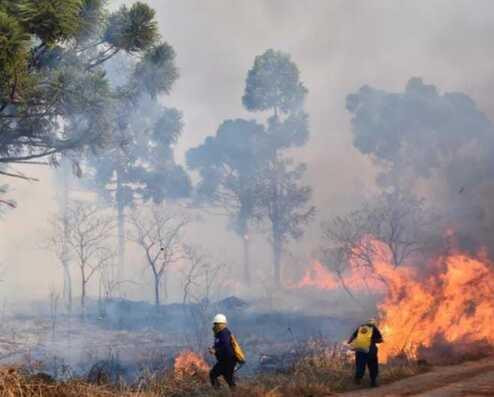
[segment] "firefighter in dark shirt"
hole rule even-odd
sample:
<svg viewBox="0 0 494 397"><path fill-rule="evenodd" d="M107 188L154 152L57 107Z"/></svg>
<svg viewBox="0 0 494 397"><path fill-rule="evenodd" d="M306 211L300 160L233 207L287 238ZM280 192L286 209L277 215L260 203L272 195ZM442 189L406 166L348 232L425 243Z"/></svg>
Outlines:
<svg viewBox="0 0 494 397"><path fill-rule="evenodd" d="M217 362L210 371L210 380L213 387L219 388L220 384L218 379L221 375L225 380L231 389L235 388L234 372L237 361L236 361L231 341L231 333L227 326L227 320L225 315L221 314L217 314L213 320L214 346L209 349L210 353L215 355Z"/></svg>
<svg viewBox="0 0 494 397"><path fill-rule="evenodd" d="M351 346L357 340L360 332L371 332L371 336L369 342L369 346L363 349L359 348L355 348L355 362L356 366L355 371L355 382L359 385L364 375L366 366L368 367L372 387L377 387L377 379L379 371L378 352L377 344L382 343L383 339L381 333L377 327L375 319L371 319L357 328L350 338L348 342Z"/></svg>

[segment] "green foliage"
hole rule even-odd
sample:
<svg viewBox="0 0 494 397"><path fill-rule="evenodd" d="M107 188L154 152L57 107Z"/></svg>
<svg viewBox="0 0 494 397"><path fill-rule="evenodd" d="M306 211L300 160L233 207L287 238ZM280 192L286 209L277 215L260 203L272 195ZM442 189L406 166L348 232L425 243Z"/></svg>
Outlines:
<svg viewBox="0 0 494 397"><path fill-rule="evenodd" d="M255 58L254 66L249 70L246 82L245 94L242 98L242 102L247 109L251 111L264 111L272 109L286 113L299 108L302 104L306 94L307 90L299 80L299 71L295 63L290 60L290 56L281 52L270 49L263 54Z"/></svg>
<svg viewBox="0 0 494 397"><path fill-rule="evenodd" d="M254 67L248 72L245 91L242 101L247 109L253 111L273 110L274 114L267 121L266 127L255 122L238 119L224 121L220 126L215 136L207 137L203 144L187 152L187 167L200 172L200 181L197 187L197 196L201 202L206 202L226 211L237 233L244 237L251 221L261 222L265 220L269 221L275 268L275 282L280 283L280 260L284 243L290 238L296 239L302 236L304 226L312 219L315 209L308 205L311 194L310 187L302 185L305 168L305 164L295 165L283 156L285 149L305 144L309 135L308 116L302 109L303 103L307 90L299 80L299 71L288 55L278 51L270 50L255 58ZM245 251L245 258L249 257Z"/></svg>
<svg viewBox="0 0 494 397"><path fill-rule="evenodd" d="M303 146L307 141L309 137L309 131L308 116L304 111L291 112L283 121L277 116L270 117L268 120L268 129L267 129L270 139L269 144L275 151L279 149L286 149L295 146Z"/></svg>
<svg viewBox="0 0 494 397"><path fill-rule="evenodd" d="M0 105L4 103L8 100L14 100L13 95L15 92L16 87L22 87L27 79L26 73L27 69L27 58L30 36L22 30L22 28L15 18L7 14L0 9L0 95Z"/></svg>
<svg viewBox="0 0 494 397"><path fill-rule="evenodd" d="M161 107L160 113L152 131L152 138L157 144L162 145L169 146L176 143L181 135L183 128L182 114L177 109Z"/></svg>
<svg viewBox="0 0 494 397"><path fill-rule="evenodd" d="M155 96L160 92L168 94L171 90L172 85L178 77L178 71L174 63L175 55L174 49L165 42L153 47L146 52L142 60L138 63L134 74L134 78L137 83L137 90L146 90L151 96Z"/></svg>
<svg viewBox="0 0 494 397"><path fill-rule="evenodd" d="M133 53L150 48L158 38L158 26L154 18L155 14L154 10L142 2L138 2L132 5L130 9L125 5L120 8L119 11L109 16L107 29L104 35L105 41L115 48L122 49L129 53Z"/></svg>
<svg viewBox="0 0 494 397"><path fill-rule="evenodd" d="M115 125L107 150L99 151L88 159L86 170L88 175L87 184L103 196L109 203L126 207L133 206L136 199L158 203L168 198L176 199L187 196L190 190L190 180L184 169L175 163L171 145L176 142L182 131L183 125L181 113L175 109L162 107L156 100L149 98L143 98L136 106L135 112L128 113L126 107L118 109L120 116L120 125Z"/></svg>
<svg viewBox="0 0 494 397"><path fill-rule="evenodd" d="M265 139L263 126L254 121L249 121L241 119L235 120L227 120L222 123L218 129L215 137L207 137L204 143L197 148L190 149L187 154L187 162L191 168L204 170L208 168L214 168L222 171L226 168L247 176L255 175L256 163L260 160L256 155L261 140Z"/></svg>
<svg viewBox="0 0 494 397"><path fill-rule="evenodd" d="M305 164L294 165L284 152L289 148L304 145L309 136L308 116L302 109L307 90L300 81L298 68L290 59L290 55L270 49L255 58L254 64L248 73L244 95L242 99L244 106L251 111L261 111L272 110L273 114L267 121L266 135L267 139L263 142L264 148L261 152L265 159L258 181L259 181L257 206L262 218L266 219L270 225L270 234L273 250L274 280L277 285L281 284L281 260L284 245L290 238L297 239L302 236L304 226L312 220L316 208L309 205L311 194L311 188L302 184L305 171Z"/></svg>
<svg viewBox="0 0 494 397"><path fill-rule="evenodd" d="M105 21L104 16L105 18L104 8L105 0L82 0L82 6L79 12L79 25L80 23L79 31L77 39L84 42L90 39L101 31L104 25Z"/></svg>
<svg viewBox="0 0 494 397"><path fill-rule="evenodd" d="M105 9L105 0L1 0L0 8L0 163L24 162L48 156L56 164L56 154L68 151L84 152L87 148L96 148L115 141L110 135L117 130L118 120L116 108L127 106L126 113L133 108L136 101L144 95L157 95L162 92L168 93L178 74L174 65L174 50L168 45L159 43L158 29L154 11L147 5L137 2L129 8L125 6L113 14L108 14ZM104 64L121 51L130 54L126 60L133 70L118 86L114 86L104 70Z"/></svg>
<svg viewBox="0 0 494 397"><path fill-rule="evenodd" d="M293 161L284 159L278 159L269 162L267 167L264 171L265 178L263 179L264 187L260 190L261 194L260 200L261 204L273 226L276 235L272 239L277 239L281 244L290 238L297 239L303 235L303 227L312 220L315 213L315 207L307 205L311 197L312 189L308 186L301 185L306 169L306 164L293 165Z"/></svg>
<svg viewBox="0 0 494 397"><path fill-rule="evenodd" d="M103 71L99 71L89 74L84 73L77 69L66 68L59 75L59 80L63 86L61 93L59 105L61 109L60 112L67 115L66 120L67 128L65 130L70 132L69 136L64 137L74 142L76 141L82 144L103 147L111 140L111 129L114 123L112 119L112 114L114 107L114 101L110 87Z"/></svg>
<svg viewBox="0 0 494 397"><path fill-rule="evenodd" d="M189 150L186 155L188 167L194 170L198 170L201 178L197 188L198 198L201 202L206 202L225 209L229 215L235 230L243 237L248 222L257 218L258 180L264 157L260 153L266 148L263 144L267 139L263 126L253 121L238 119L224 121L217 130L216 136L207 137L203 143L197 147Z"/></svg>
<svg viewBox="0 0 494 397"><path fill-rule="evenodd" d="M80 15L82 4L82 0L19 0L17 7L17 15L26 32L36 35L42 42L50 45L56 42L65 41L76 37L79 32L81 26L80 21Z"/></svg>

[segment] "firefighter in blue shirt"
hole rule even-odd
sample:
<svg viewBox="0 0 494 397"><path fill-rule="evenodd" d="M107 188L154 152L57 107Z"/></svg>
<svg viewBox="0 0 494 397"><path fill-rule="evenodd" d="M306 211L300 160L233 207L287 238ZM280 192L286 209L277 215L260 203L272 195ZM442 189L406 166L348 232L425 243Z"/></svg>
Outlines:
<svg viewBox="0 0 494 397"><path fill-rule="evenodd" d="M225 380L231 389L235 389L235 381L234 377L235 367L237 363L231 341L231 333L227 326L227 320L225 315L221 314L217 314L213 320L214 346L209 349L210 353L215 355L217 362L211 370L209 374L211 383L213 387L218 388L220 386L218 378L222 375Z"/></svg>

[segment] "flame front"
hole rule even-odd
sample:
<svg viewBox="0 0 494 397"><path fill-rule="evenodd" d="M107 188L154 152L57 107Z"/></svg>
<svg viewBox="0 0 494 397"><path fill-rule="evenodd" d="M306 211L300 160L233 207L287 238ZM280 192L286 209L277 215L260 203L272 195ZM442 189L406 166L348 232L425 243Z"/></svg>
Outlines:
<svg viewBox="0 0 494 397"><path fill-rule="evenodd" d="M380 328L385 341L380 347L380 359L385 362L394 357L404 355L412 359L429 358L436 359L443 355L454 353L461 355L494 352L494 333L492 323L494 312L494 265L483 252L473 256L460 252L455 252L447 256L439 256L424 263L413 266L404 264L398 267L392 265L391 254L386 245L367 235L361 245L372 253L371 266L364 266L355 260L341 279L336 277L319 262L314 262L299 282L291 287L311 287L334 290L341 287L343 282L353 292L366 291L383 296L383 300L378 306Z"/></svg>
<svg viewBox="0 0 494 397"><path fill-rule="evenodd" d="M323 290L335 290L344 286L354 291L362 291L374 293L382 292L384 287L383 281L377 277L372 273L371 269L360 266L351 266L349 270L340 278L335 276L325 267L318 261L313 261L312 266L307 269L303 277L299 282L289 285L296 288L312 287Z"/></svg>
<svg viewBox="0 0 494 397"><path fill-rule="evenodd" d="M205 361L199 354L189 351L185 351L176 356L174 362L174 370L176 378L181 378L194 375L198 373L203 373L209 371L209 366Z"/></svg>
<svg viewBox="0 0 494 397"><path fill-rule="evenodd" d="M376 262L376 269L387 282L388 292L386 299L379 307L381 326L385 341L380 348L381 356L384 361L401 353L407 354L410 358L419 358L418 353L422 348L434 350L435 344L461 345L465 348L480 343L494 344L494 334L492 330L492 317L494 313L494 280L492 266L487 259L475 259L463 254L455 254L432 262L428 268L433 270L429 276L421 277L410 268L394 268L385 262Z"/></svg>
<svg viewBox="0 0 494 397"><path fill-rule="evenodd" d="M340 287L338 281L319 261L314 261L313 266L307 269L302 279L295 286L296 288L311 287L315 287L319 289L332 289Z"/></svg>

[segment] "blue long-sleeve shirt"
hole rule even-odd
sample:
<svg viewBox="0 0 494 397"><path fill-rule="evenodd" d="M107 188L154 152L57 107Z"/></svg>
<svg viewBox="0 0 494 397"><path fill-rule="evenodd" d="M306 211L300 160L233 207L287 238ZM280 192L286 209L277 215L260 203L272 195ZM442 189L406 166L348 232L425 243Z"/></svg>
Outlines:
<svg viewBox="0 0 494 397"><path fill-rule="evenodd" d="M214 347L215 351L215 355L218 361L234 361L235 358L231 342L231 333L228 328L224 328L224 329L215 334Z"/></svg>

